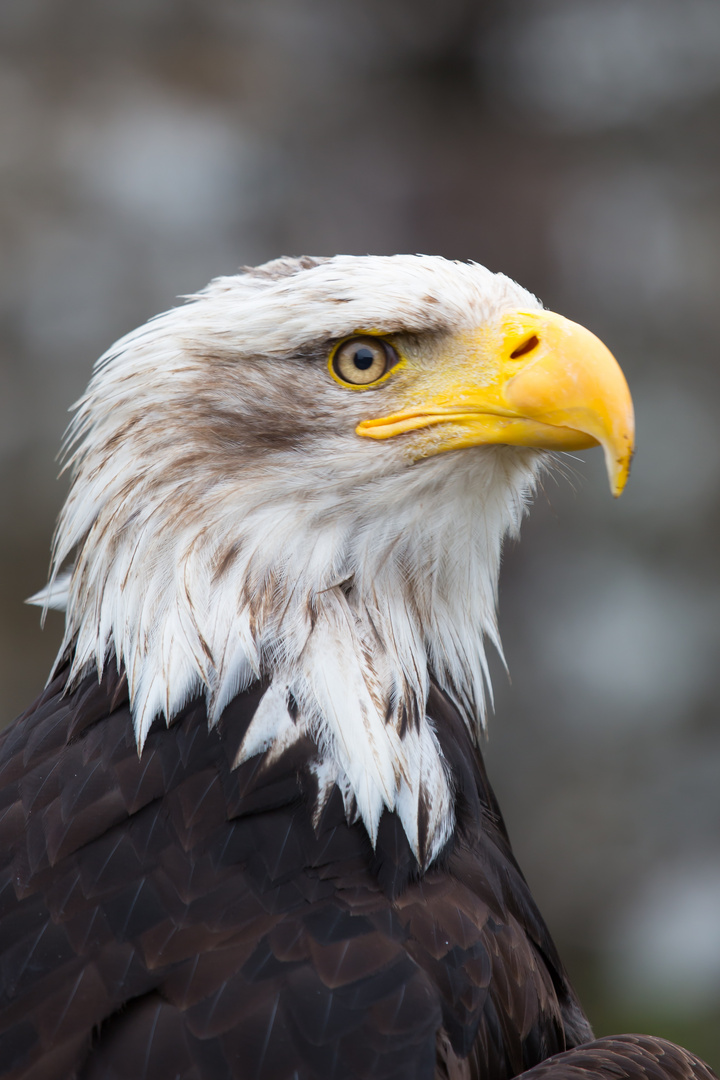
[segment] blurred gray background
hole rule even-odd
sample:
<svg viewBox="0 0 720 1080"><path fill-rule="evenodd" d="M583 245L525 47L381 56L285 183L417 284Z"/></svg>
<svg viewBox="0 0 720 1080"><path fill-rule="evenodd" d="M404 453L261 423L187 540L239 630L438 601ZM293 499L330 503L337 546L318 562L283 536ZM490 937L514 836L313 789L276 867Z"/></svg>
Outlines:
<svg viewBox="0 0 720 1080"><path fill-rule="evenodd" d="M720 327L720 2L714 0L212 0L2 0L0 7L0 507L0 672L5 722L40 690L59 641L60 619L51 616L45 631L22 599L44 584L52 527L65 491L54 461L70 405L82 391L94 360L116 337L217 275L282 254L425 252L477 260L515 277L555 309L591 327L615 351L627 374L637 405L639 449L627 493L618 504L609 497L599 453L589 452L545 486L517 544L507 550L501 589L501 625L512 682L496 664L496 709L488 749L489 764L519 857L599 1032L645 1030L679 1039L720 1067L720 636L717 532L720 525Z"/></svg>

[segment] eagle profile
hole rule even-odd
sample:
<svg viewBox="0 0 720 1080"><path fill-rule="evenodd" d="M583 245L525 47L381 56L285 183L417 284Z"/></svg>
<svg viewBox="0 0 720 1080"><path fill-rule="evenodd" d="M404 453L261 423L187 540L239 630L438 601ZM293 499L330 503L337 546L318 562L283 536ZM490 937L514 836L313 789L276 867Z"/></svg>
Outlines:
<svg viewBox="0 0 720 1080"><path fill-rule="evenodd" d="M551 452L601 444L614 494L625 485L633 444L632 403L622 372L607 349L590 332L548 311L517 284L480 266L418 256L329 258L282 259L214 282L203 292L122 339L101 358L69 429L66 451L73 482L56 531L51 581L35 602L66 610L65 640L46 691L0 738L0 1076L20 1080L501 1080L513 1077L712 1077L707 1065L670 1043L644 1036L594 1037L514 857L478 749L488 689L485 641L499 647L495 611L502 542L515 531Z"/></svg>

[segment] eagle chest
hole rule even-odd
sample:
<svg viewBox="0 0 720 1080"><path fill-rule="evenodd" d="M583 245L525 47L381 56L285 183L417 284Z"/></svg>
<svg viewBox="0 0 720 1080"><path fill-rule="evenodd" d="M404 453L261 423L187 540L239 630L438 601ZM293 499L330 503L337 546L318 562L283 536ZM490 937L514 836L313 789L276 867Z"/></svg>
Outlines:
<svg viewBox="0 0 720 1080"><path fill-rule="evenodd" d="M562 1012L562 969L514 861L480 762L449 703L434 689L428 709L443 710L445 753L455 767L460 826L454 848L421 877L396 815L384 814L374 851L362 823L348 824L339 790L313 815L313 778L305 767L313 748L299 741L269 767L260 754L233 770L236 751L266 687L259 685L233 700L218 727L209 731L204 703L191 703L168 731L158 723L139 757L123 679L109 672L99 685L94 675L66 697L62 672L24 718L5 733L0 750L1 819L0 942L3 999L0 1003L0 1075L66 1080L70 1076L199 1080L214 1078L368 1077L511 1076L566 1046Z"/></svg>

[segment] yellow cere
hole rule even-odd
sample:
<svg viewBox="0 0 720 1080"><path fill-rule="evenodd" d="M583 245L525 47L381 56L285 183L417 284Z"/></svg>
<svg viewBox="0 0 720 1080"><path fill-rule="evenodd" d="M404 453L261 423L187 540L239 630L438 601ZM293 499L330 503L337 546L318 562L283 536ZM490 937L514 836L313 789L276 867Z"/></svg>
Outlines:
<svg viewBox="0 0 720 1080"><path fill-rule="evenodd" d="M401 386L406 399L393 413L363 420L356 428L357 435L375 439L385 439L422 428L435 428L437 433L430 443L417 444L418 456L431 453L491 443L559 450L580 449L599 444L603 447L612 494L619 495L627 479L634 441L634 424L632 402L626 381L614 357L598 338L586 329L554 313L542 310L509 312L490 325L449 335L433 365L413 365L412 378Z"/></svg>

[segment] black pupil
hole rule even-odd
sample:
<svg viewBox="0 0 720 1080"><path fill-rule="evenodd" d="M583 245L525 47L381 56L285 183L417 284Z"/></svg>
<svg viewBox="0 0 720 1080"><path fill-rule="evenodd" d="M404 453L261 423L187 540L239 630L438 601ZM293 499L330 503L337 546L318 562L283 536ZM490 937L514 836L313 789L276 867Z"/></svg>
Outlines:
<svg viewBox="0 0 720 1080"><path fill-rule="evenodd" d="M353 360L354 365L360 370L364 371L369 369L372 365L375 359L374 353L367 347L361 347L354 353Z"/></svg>

